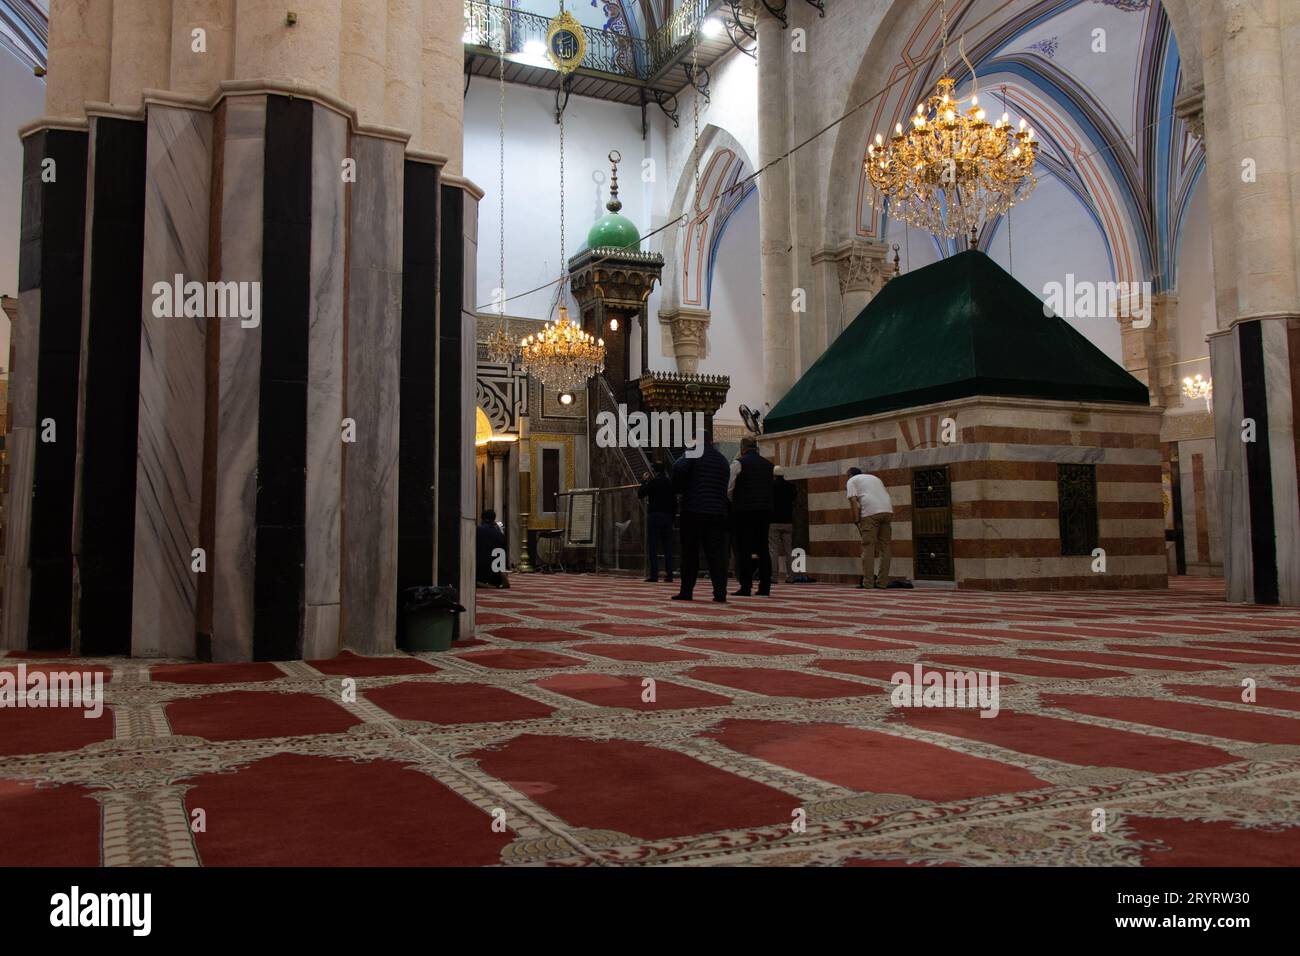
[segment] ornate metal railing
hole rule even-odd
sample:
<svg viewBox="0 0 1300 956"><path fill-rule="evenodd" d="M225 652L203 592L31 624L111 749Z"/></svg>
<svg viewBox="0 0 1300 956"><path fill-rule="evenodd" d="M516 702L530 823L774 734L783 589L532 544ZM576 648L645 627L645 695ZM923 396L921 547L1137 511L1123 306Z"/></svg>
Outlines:
<svg viewBox="0 0 1300 956"><path fill-rule="evenodd" d="M648 40L650 66L649 75L655 74L677 54L681 48L689 43L695 31L706 15L711 0L683 0L682 4L675 10L661 29Z"/></svg>
<svg viewBox="0 0 1300 956"><path fill-rule="evenodd" d="M655 75L690 42L693 34L705 17L713 0L685 0L664 25L648 40L583 25L587 46L582 68L644 81ZM523 55L534 47L543 61L550 18L544 15L520 10L511 10L485 0L464 0L465 26L464 42L497 51L504 30L507 55Z"/></svg>
<svg viewBox="0 0 1300 956"><path fill-rule="evenodd" d="M535 51L540 65L548 64L545 51L550 18L540 14L519 10L512 10L481 0L465 0L465 43L482 47L495 52L499 49L503 32L506 40L505 51L508 56L527 56ZM584 69L642 80L646 78L650 60L647 42L643 39L583 26L587 47L582 65Z"/></svg>

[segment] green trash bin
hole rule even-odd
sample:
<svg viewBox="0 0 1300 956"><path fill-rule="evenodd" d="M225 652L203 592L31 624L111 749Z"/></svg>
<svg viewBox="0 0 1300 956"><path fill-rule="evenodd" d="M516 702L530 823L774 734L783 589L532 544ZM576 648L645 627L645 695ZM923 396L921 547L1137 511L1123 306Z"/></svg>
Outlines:
<svg viewBox="0 0 1300 956"><path fill-rule="evenodd" d="M450 650L455 632L455 616L465 610L457 601L457 595L454 587L416 587L406 589L400 610L399 647L408 652L436 652Z"/></svg>

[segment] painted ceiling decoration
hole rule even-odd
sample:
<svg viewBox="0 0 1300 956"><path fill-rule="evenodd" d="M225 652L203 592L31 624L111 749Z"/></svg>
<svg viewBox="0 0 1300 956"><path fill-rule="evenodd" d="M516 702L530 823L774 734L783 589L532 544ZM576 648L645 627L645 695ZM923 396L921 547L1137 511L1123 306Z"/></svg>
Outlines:
<svg viewBox="0 0 1300 956"><path fill-rule="evenodd" d="M974 66L982 95L1000 105L1005 94L1006 110L1029 121L1041 141L1039 165L1075 197L1103 234L1115 280L1150 280L1155 293L1175 288L1180 229L1194 188L1204 168L1204 148L1173 110L1180 86L1180 58L1163 5L1145 0L1038 0L1028 3L949 0L950 33L961 35L964 23L981 24L965 37L966 54ZM895 97L881 98L867 132L891 128L905 118L932 87L943 69L936 59L930 69L915 72ZM910 33L890 79L905 75L938 49L939 3L935 0ZM875 238L884 234L888 208L876 201L864 174L859 183L858 235ZM1113 55L1126 56L1123 69L1081 58L1080 45L1087 49L1098 26L1105 30ZM986 249L1002 222L986 223L979 238ZM959 63L954 68L964 94L969 93L970 75ZM1006 17L982 24L990 12L1008 7ZM941 254L952 254L955 243L938 243Z"/></svg>
<svg viewBox="0 0 1300 956"><path fill-rule="evenodd" d="M47 67L48 39L48 0L0 0L0 46L33 70Z"/></svg>

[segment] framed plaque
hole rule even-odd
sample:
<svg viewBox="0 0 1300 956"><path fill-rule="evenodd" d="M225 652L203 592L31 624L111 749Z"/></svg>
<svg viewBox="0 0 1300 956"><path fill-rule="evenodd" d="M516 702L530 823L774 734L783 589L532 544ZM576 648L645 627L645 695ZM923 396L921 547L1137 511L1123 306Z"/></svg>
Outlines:
<svg viewBox="0 0 1300 956"><path fill-rule="evenodd" d="M568 496L568 503L565 536L565 545L581 547L591 547L596 545L596 526L597 492L593 490L573 490Z"/></svg>

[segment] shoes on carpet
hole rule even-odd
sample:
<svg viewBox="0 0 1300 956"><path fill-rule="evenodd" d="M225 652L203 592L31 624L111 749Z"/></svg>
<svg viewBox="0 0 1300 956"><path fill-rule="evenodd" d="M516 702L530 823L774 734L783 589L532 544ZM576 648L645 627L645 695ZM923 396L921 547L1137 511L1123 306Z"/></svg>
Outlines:
<svg viewBox="0 0 1300 956"><path fill-rule="evenodd" d="M860 577L856 585L855 584L856 589L868 589L864 582L864 579Z"/></svg>
<svg viewBox="0 0 1300 956"><path fill-rule="evenodd" d="M756 592L756 596L765 597L770 597L771 595L770 590L760 590Z"/></svg>
<svg viewBox="0 0 1300 956"><path fill-rule="evenodd" d="M725 593L721 595L715 595L712 600L716 603L726 603L726 597Z"/></svg>
<svg viewBox="0 0 1300 956"><path fill-rule="evenodd" d="M658 583L658 576L648 576L642 580L648 583Z"/></svg>
<svg viewBox="0 0 1300 956"><path fill-rule="evenodd" d="M670 598L677 601L689 601L693 600L693 596L679 593Z"/></svg>
<svg viewBox="0 0 1300 956"><path fill-rule="evenodd" d="M747 597L752 596L750 590L740 589L732 593L733 596L742 596Z"/></svg>
<svg viewBox="0 0 1300 956"><path fill-rule="evenodd" d="M665 583L671 583L676 579L670 574L664 578Z"/></svg>

